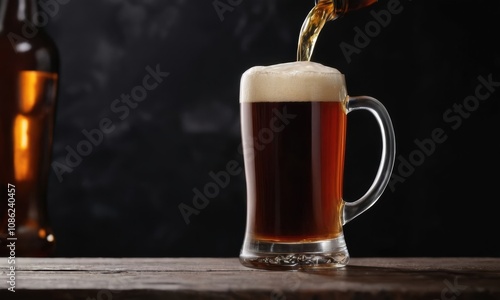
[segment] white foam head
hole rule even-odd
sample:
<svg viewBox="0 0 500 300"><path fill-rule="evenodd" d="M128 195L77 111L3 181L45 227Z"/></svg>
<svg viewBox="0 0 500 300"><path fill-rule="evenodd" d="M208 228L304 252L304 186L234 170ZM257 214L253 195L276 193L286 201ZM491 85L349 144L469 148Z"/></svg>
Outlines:
<svg viewBox="0 0 500 300"><path fill-rule="evenodd" d="M244 72L241 79L240 94L240 102L303 102L307 101L324 102L339 102L344 101L347 96L344 77L338 70L315 62L298 61L294 62L284 63L268 66L259 66L253 67Z"/></svg>

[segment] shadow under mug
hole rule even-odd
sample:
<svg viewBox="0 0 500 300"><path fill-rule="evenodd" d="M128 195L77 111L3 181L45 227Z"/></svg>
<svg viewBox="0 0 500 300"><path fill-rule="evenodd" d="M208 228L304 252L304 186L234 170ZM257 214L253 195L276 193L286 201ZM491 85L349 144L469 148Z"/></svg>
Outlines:
<svg viewBox="0 0 500 300"><path fill-rule="evenodd" d="M244 266L271 270L291 270L341 267L348 264L349 256L342 230L343 226L369 208L379 199L389 182L395 158L395 135L390 117L386 109L378 100L368 96L348 97L343 74L328 74L336 86L326 92L334 91L330 98L315 102L317 95L326 93L313 89L322 89L321 84L306 83L304 88L293 75L289 81L280 77L278 88L274 88L273 74L268 72L262 80L248 79L246 73L242 77L242 88L246 91L240 91L241 124L247 191L247 219L245 236L239 259ZM381 131L382 151L379 167L372 185L360 199L350 202L343 201L344 155L345 151L347 114L357 110L368 110L376 119ZM299 100L275 100L276 94L285 95L297 88L312 89L305 95L311 95ZM260 91L262 82L272 94L268 100L265 92ZM255 98L247 99L247 93L260 95Z"/></svg>

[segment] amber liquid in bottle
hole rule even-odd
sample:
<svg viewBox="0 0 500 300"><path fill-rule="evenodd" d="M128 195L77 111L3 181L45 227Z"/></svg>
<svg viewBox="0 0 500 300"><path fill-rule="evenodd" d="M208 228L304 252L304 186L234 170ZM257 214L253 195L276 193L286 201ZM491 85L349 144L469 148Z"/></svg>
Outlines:
<svg viewBox="0 0 500 300"><path fill-rule="evenodd" d="M350 11L356 10L370 5L376 2L378 0L319 0L309 13L304 21L300 32L297 53L297 61L310 61L311 59L316 41L320 33L326 22L337 18Z"/></svg>
<svg viewBox="0 0 500 300"><path fill-rule="evenodd" d="M55 237L50 227L47 212L47 188L50 165L58 79L58 53L55 45L42 29L36 26L35 16L38 8L36 2L31 0L1 0L0 5L0 256L11 256L14 252L16 256L44 257L53 254L55 243Z"/></svg>

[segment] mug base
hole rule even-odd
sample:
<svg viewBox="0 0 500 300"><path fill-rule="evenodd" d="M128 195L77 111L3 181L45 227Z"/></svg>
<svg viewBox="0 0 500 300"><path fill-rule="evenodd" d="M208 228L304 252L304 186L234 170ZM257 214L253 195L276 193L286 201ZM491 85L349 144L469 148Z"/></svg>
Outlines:
<svg viewBox="0 0 500 300"><path fill-rule="evenodd" d="M287 243L264 241L252 239L245 241L243 248L239 257L240 263L246 267L270 270L303 270L326 269L331 269L343 267L347 265L349 261L349 255L343 235L336 238L312 242L305 242Z"/></svg>

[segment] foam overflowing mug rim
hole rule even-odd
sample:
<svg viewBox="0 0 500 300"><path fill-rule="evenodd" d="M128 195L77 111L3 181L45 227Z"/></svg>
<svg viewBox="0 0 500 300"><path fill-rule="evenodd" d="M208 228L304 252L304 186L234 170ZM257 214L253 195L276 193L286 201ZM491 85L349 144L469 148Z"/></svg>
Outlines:
<svg viewBox="0 0 500 300"><path fill-rule="evenodd" d="M336 69L319 63L306 61L296 61L292 62L281 63L265 66L255 66L250 68L243 73L240 84L240 103L265 102L341 102L345 100L347 95L344 75Z"/></svg>

